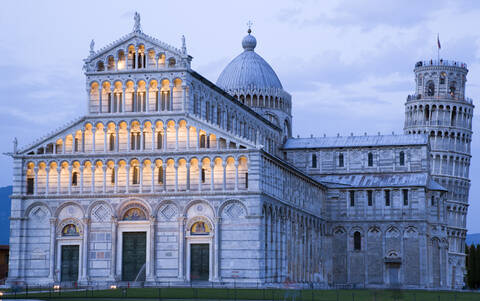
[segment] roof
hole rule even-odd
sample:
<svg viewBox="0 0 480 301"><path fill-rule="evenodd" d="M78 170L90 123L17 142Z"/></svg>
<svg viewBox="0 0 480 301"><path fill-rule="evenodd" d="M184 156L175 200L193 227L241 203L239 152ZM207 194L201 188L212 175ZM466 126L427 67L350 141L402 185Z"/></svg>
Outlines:
<svg viewBox="0 0 480 301"><path fill-rule="evenodd" d="M430 179L427 173L410 173L408 174L372 174L362 175L364 174L356 175L332 175L316 177L320 182L331 188L342 188L365 187L375 188L384 187L426 187L431 190L445 190L441 185Z"/></svg>
<svg viewBox="0 0 480 301"><path fill-rule="evenodd" d="M289 138L284 145L282 149L320 148L338 148L380 146L392 146L415 145L428 145L428 136L423 134L418 135L388 135L366 136L350 136L328 137L298 138Z"/></svg>
<svg viewBox="0 0 480 301"><path fill-rule="evenodd" d="M242 44L244 51L230 62L221 73L216 83L220 87L228 92L232 90L241 89L269 89L273 88L278 89L283 89L281 82L273 69L263 58L254 51L256 44L256 40L250 33L243 39Z"/></svg>

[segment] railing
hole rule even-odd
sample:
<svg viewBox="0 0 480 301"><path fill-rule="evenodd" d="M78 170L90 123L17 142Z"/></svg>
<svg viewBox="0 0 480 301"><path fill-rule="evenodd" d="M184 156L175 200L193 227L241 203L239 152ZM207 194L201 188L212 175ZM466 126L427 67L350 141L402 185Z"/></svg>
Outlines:
<svg viewBox="0 0 480 301"><path fill-rule="evenodd" d="M418 61L415 65L416 68L424 66L452 66L456 67L467 68L467 64L462 62L450 60L445 60L441 59L439 60L432 60Z"/></svg>
<svg viewBox="0 0 480 301"><path fill-rule="evenodd" d="M471 104L474 103L472 99L467 97L463 97L453 96L449 94L447 94L439 96L438 95L432 96L428 96L420 94L413 94L407 96L407 102L421 99L426 100L453 100L464 101Z"/></svg>

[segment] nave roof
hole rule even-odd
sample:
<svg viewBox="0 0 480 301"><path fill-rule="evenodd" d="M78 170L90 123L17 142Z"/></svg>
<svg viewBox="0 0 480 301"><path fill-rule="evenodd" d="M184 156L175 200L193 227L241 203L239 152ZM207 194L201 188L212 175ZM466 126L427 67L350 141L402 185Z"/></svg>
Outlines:
<svg viewBox="0 0 480 301"><path fill-rule="evenodd" d="M406 187L425 187L432 190L448 191L445 188L436 182L426 173L413 173L401 174L395 173L397 174L370 174L332 175L315 177L318 181L330 188L383 188Z"/></svg>
<svg viewBox="0 0 480 301"><path fill-rule="evenodd" d="M428 145L428 135L418 134L420 135L390 135L358 136L319 137L305 138L289 138L284 145L283 149L322 148L339 148L379 146L395 146L418 145Z"/></svg>

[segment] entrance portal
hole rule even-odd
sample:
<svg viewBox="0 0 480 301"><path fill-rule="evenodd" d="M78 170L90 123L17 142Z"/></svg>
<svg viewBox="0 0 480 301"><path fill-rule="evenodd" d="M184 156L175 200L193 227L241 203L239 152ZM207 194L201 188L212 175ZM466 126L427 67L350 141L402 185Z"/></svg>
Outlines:
<svg viewBox="0 0 480 301"><path fill-rule="evenodd" d="M191 244L190 255L190 277L191 281L209 281L209 244Z"/></svg>
<svg viewBox="0 0 480 301"><path fill-rule="evenodd" d="M61 282L78 281L79 257L79 245L63 245L61 248Z"/></svg>
<svg viewBox="0 0 480 301"><path fill-rule="evenodd" d="M146 232L124 232L123 235L122 258L122 281L145 281L146 248Z"/></svg>

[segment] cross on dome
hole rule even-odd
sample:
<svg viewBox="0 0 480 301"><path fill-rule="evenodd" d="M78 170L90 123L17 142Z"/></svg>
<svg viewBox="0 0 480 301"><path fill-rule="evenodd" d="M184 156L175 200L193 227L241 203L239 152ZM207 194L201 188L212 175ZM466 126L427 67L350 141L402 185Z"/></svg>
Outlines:
<svg viewBox="0 0 480 301"><path fill-rule="evenodd" d="M250 20L247 22L248 30L247 31L249 35L252 31L251 28L251 27L253 24Z"/></svg>

